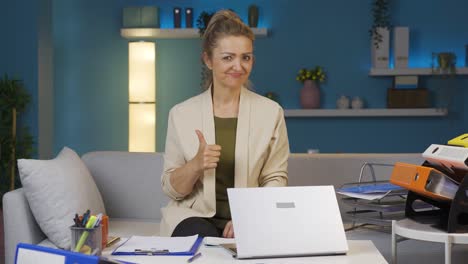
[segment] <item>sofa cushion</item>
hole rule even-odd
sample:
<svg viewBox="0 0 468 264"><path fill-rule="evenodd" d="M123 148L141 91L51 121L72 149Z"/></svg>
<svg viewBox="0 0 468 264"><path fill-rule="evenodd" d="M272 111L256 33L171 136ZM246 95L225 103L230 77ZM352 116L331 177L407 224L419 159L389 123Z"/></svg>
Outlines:
<svg viewBox="0 0 468 264"><path fill-rule="evenodd" d="M160 209L168 204L169 199L162 190L161 185L161 177L163 169L163 153L141 153L117 151L97 151L87 153L82 156L82 160L90 171L100 191L106 206L106 212L110 218L143 219L148 220L159 221L161 217Z"/></svg>
<svg viewBox="0 0 468 264"><path fill-rule="evenodd" d="M38 224L49 240L60 248L69 249L71 243L70 226L74 224L73 220L75 213L83 214L89 208L92 214L105 213L105 209L101 195L87 168L76 153L65 146L55 159L47 160L19 159L18 164L19 172L24 191L32 212Z"/></svg>

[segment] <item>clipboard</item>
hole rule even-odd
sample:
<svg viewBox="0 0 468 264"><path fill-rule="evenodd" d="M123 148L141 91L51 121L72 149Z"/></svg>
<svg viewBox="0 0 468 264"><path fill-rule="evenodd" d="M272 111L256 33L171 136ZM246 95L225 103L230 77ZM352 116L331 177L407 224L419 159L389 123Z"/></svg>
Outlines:
<svg viewBox="0 0 468 264"><path fill-rule="evenodd" d="M191 256L195 254L200 246L203 240L203 237L198 237L192 246L189 251L177 252L173 252L166 250L141 250L135 249L134 251L128 252L118 252L119 247L125 244L125 242L114 250L111 254L112 255L134 255L161 256ZM126 243L129 240L127 239Z"/></svg>
<svg viewBox="0 0 468 264"><path fill-rule="evenodd" d="M454 198L459 186L456 182L446 175L438 170L430 167L423 166L405 163L397 162L394 166L390 180L391 183L398 185L421 195L440 201L450 201Z"/></svg>
<svg viewBox="0 0 468 264"><path fill-rule="evenodd" d="M50 264L136 264L134 263L108 259L103 257L82 254L80 253L64 250L51 248L35 245L23 243L19 243L16 249L15 264L36 264L39 258L42 262Z"/></svg>

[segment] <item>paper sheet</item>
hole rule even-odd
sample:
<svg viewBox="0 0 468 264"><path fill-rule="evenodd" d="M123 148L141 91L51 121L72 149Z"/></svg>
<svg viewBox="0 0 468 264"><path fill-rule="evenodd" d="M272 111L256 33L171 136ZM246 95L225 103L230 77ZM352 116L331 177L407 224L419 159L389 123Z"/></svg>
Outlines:
<svg viewBox="0 0 468 264"><path fill-rule="evenodd" d="M337 191L337 193L350 197L368 200L373 200L380 199L384 197L389 193L392 191L388 191L387 193L361 193L349 192L345 192Z"/></svg>
<svg viewBox="0 0 468 264"><path fill-rule="evenodd" d="M169 237L147 236L133 236L131 237L117 249L115 251L116 253L121 252L133 252L137 249L145 251L166 250L170 252L188 252L196 242L198 235L186 237Z"/></svg>
<svg viewBox="0 0 468 264"><path fill-rule="evenodd" d="M390 183L385 183L381 184L369 184L338 189L337 191L342 192L359 193L364 194L387 193L390 191L398 190L402 190L405 189L401 187Z"/></svg>
<svg viewBox="0 0 468 264"><path fill-rule="evenodd" d="M33 250L29 249L20 248L18 251L17 262L19 264L36 264L39 259L42 263L59 264L64 264L66 259L64 255L62 255L51 253L40 251Z"/></svg>
<svg viewBox="0 0 468 264"><path fill-rule="evenodd" d="M235 244L236 242L234 238L229 238L211 237L205 237L204 241L204 245L207 246L218 246L221 244Z"/></svg>

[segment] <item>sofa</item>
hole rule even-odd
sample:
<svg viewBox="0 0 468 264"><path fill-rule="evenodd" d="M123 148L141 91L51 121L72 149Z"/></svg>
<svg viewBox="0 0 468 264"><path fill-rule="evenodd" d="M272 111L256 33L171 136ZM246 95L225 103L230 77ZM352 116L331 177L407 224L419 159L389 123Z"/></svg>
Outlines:
<svg viewBox="0 0 468 264"><path fill-rule="evenodd" d="M107 151L97 151L84 154L81 158L89 170L101 194L108 214L110 218L109 233L123 236L134 235L158 235L161 216L160 208L168 202L168 197L161 191L160 178L163 166L163 153L138 153ZM333 185L337 188L346 183L357 181L364 163L379 163L392 164L398 161L419 164L423 161L420 154L290 154L288 169L290 186L329 185ZM38 226L32 213L22 188L6 193L3 198L5 238L5 263L10 264L14 263L14 256L17 243L21 242L53 246ZM389 178L391 171L391 167L376 167L375 174L377 180L384 180ZM372 180L369 167L365 167L363 171L363 180ZM339 207L344 210L341 202Z"/></svg>

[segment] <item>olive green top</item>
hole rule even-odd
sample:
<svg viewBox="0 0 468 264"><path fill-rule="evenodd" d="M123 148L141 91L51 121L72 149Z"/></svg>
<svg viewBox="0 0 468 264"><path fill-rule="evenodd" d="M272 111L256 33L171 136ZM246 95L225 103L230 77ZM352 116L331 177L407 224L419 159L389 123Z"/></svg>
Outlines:
<svg viewBox="0 0 468 264"><path fill-rule="evenodd" d="M212 220L218 229L224 229L227 222L231 220L230 208L228 203L227 188L234 188L235 160L235 148L236 140L237 118L221 118L214 116L215 126L215 136L216 144L221 146L221 152L220 159L217 165L216 172L216 213Z"/></svg>

